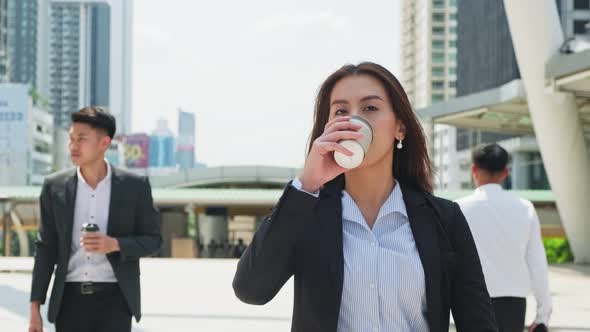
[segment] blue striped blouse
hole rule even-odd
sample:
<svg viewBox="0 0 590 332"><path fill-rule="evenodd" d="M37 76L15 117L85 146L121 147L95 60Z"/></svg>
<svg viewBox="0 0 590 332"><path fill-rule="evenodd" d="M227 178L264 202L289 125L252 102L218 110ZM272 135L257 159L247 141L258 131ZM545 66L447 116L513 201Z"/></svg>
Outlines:
<svg viewBox="0 0 590 332"><path fill-rule="evenodd" d="M380 210L373 228L369 228L358 206L347 192L343 190L342 203L344 279L337 332L368 332L372 331L389 332L429 332L426 316L426 307L425 276L410 226L402 192L397 182L394 189ZM296 189L303 191L301 182L297 177L292 184ZM319 193L309 193L317 197Z"/></svg>
<svg viewBox="0 0 590 332"><path fill-rule="evenodd" d="M344 283L337 331L429 331L426 316L426 302L424 273L410 226L400 186L396 184L393 191L381 208L373 228L369 228L360 210L350 195L344 190L342 199L343 217Z"/></svg>

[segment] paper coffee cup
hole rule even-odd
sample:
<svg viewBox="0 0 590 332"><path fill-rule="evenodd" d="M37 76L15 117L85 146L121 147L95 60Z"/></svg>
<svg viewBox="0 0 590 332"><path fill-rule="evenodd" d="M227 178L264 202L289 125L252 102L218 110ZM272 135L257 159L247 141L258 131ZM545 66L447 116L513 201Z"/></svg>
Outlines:
<svg viewBox="0 0 590 332"><path fill-rule="evenodd" d="M81 231L84 232L97 232L99 231L99 227L97 224L91 223L84 223L82 226Z"/></svg>
<svg viewBox="0 0 590 332"><path fill-rule="evenodd" d="M369 147L372 142L373 135L371 126L367 121L362 118L357 116L353 116L350 121L361 125L359 132L363 134L364 136L358 140L343 140L338 143L352 152L353 152L353 156L348 156L336 151L334 154L335 161L343 168L351 169L359 166L362 162L369 149Z"/></svg>

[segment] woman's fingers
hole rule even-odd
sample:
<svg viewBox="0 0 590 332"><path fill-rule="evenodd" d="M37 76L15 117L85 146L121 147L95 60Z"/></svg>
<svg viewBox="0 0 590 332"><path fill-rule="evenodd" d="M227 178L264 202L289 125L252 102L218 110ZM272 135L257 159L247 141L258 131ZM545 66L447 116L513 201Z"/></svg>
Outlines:
<svg viewBox="0 0 590 332"><path fill-rule="evenodd" d="M330 121L327 122L324 128L324 132L330 127L336 123L343 122L349 122L351 118L350 116L343 116L339 117L336 117Z"/></svg>
<svg viewBox="0 0 590 332"><path fill-rule="evenodd" d="M352 152L343 146L335 142L317 142L317 144L320 149L320 154L324 154L335 151L342 153L347 156L352 156L353 154Z"/></svg>
<svg viewBox="0 0 590 332"><path fill-rule="evenodd" d="M337 142L341 140L346 140L348 139L353 140L357 140L365 136L361 133L354 131L336 131L331 133L323 135L319 137L319 141L324 142Z"/></svg>
<svg viewBox="0 0 590 332"><path fill-rule="evenodd" d="M325 129L323 135L331 133L337 131L357 131L361 129L363 127L359 124L354 122L346 121L340 121L334 123Z"/></svg>

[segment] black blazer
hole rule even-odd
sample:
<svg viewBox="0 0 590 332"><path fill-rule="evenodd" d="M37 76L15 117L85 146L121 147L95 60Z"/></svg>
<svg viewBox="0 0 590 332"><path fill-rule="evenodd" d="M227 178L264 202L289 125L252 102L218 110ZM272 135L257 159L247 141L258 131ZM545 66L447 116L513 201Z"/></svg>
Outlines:
<svg viewBox="0 0 590 332"><path fill-rule="evenodd" d="M298 190L288 185L271 215L265 219L257 231L252 242L239 261L233 284L236 296L245 303L262 305L270 301L293 274L295 286L292 331L310 332L319 331L333 332L337 330L343 283L344 265L343 257L341 192L344 185L343 176L324 186L319 199ZM457 330L463 332L497 331L492 305L486 287L477 251L466 221L457 204L402 186L403 196L412 230L424 271L427 302L427 320L431 332L449 331L449 311L452 310Z"/></svg>
<svg viewBox="0 0 590 332"><path fill-rule="evenodd" d="M159 215L153 204L149 179L112 167L111 184L111 193L107 234L118 239L120 251L106 255L108 260L112 266L119 285L132 313L138 322L141 317L140 278L139 257L156 254L161 245ZM45 303L48 286L55 266L55 278L49 304L48 317L49 322L55 322L61 303L70 254L77 183L77 173L75 168L48 176L44 183L40 197L41 221L36 247L35 261L32 280L31 301L39 301Z"/></svg>

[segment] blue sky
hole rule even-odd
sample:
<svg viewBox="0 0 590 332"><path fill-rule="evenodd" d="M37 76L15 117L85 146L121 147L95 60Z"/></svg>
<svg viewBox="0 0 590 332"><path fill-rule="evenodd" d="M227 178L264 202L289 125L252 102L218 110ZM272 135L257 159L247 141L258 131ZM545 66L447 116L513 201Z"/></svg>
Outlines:
<svg viewBox="0 0 590 332"><path fill-rule="evenodd" d="M197 113L196 133L197 159L210 165L251 165L255 164L300 167L304 162L306 142L312 125L313 101L317 90L323 79L343 64L368 60L378 62L399 75L400 1L380 0L359 1L335 0L314 1L308 0L287 1L257 0L246 1L135 0L134 17L133 81L133 130L137 132L152 132L159 117L168 119L171 129L176 133L178 108Z"/></svg>

